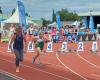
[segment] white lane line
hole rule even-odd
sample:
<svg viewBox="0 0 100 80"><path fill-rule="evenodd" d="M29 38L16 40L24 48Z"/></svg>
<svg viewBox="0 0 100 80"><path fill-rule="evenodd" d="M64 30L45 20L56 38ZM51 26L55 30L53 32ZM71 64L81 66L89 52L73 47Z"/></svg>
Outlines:
<svg viewBox="0 0 100 80"><path fill-rule="evenodd" d="M71 80L71 79L58 75L47 71L35 68L24 64L20 64L23 66L29 68L33 70L33 69L47 74L60 78L67 80ZM0 58L0 60L6 61L13 64L15 63L11 61L6 59Z"/></svg>
<svg viewBox="0 0 100 80"><path fill-rule="evenodd" d="M50 65L57 67L59 67L59 69L64 69L64 67L63 66L54 64L47 61L48 62L45 61L41 61L45 64ZM31 61L31 59L30 58L26 58L25 56L25 60Z"/></svg>
<svg viewBox="0 0 100 80"><path fill-rule="evenodd" d="M41 61L45 64L47 64L52 65L58 67L60 68L58 69L64 69L64 67L63 66L54 64L49 62L43 61ZM32 63L32 60L30 58L26 58L26 56L25 56L25 60L31 61ZM2 53L7 53L5 52L0 51L0 55ZM12 54L12 53L11 52L11 54Z"/></svg>
<svg viewBox="0 0 100 80"><path fill-rule="evenodd" d="M26 80L22 78L10 73L1 69L0 68L0 73L11 77L17 80Z"/></svg>
<svg viewBox="0 0 100 80"><path fill-rule="evenodd" d="M59 62L67 69L71 71L73 73L77 75L83 79L85 80L89 80L88 79L82 76L67 66L60 60L57 53L56 52L56 57Z"/></svg>
<svg viewBox="0 0 100 80"><path fill-rule="evenodd" d="M98 66L92 63L81 56L80 57L79 53L76 54L83 60L89 64L95 67L100 69L100 66Z"/></svg>
<svg viewBox="0 0 100 80"><path fill-rule="evenodd" d="M92 74L90 75L95 76L99 78L100 78L100 75Z"/></svg>

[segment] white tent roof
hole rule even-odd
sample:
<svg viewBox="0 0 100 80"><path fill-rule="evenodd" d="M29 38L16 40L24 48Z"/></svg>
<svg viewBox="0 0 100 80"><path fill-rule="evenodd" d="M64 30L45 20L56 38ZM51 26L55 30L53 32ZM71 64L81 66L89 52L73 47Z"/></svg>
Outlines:
<svg viewBox="0 0 100 80"><path fill-rule="evenodd" d="M80 22L76 21L71 25L75 25L76 26L80 24L78 23Z"/></svg>
<svg viewBox="0 0 100 80"><path fill-rule="evenodd" d="M26 17L26 23L28 24L29 23L33 24L33 23L30 19L29 21Z"/></svg>
<svg viewBox="0 0 100 80"><path fill-rule="evenodd" d="M19 14L18 7L17 7L15 12L11 17L4 21L2 22L5 23L19 23Z"/></svg>
<svg viewBox="0 0 100 80"><path fill-rule="evenodd" d="M57 23L56 22L52 22L54 23L47 25L53 27L57 27Z"/></svg>
<svg viewBox="0 0 100 80"><path fill-rule="evenodd" d="M89 15L96 16L100 16L100 11L92 11L94 12L90 12L78 13L79 16L91 16Z"/></svg>

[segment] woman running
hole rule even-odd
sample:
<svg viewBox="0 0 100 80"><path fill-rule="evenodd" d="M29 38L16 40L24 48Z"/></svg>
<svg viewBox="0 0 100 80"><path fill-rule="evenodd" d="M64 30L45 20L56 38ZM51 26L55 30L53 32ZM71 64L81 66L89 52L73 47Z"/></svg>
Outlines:
<svg viewBox="0 0 100 80"><path fill-rule="evenodd" d="M23 51L24 51L26 52L27 44L25 37L22 33L22 29L20 25L17 29L16 27L16 33L14 34L13 35L11 39L11 41L9 46L10 50L12 46L13 43L13 51L15 53L16 61L15 59L16 67L16 72L19 72L19 65L20 61L23 61L23 57L24 53ZM24 44L23 42L25 42L25 44L25 45L22 44ZM25 48L23 47L25 46ZM24 50L23 50L23 49L24 49ZM12 51L12 50L11 50L11 51Z"/></svg>
<svg viewBox="0 0 100 80"><path fill-rule="evenodd" d="M37 58L41 59L39 57L41 54L43 50L44 46L44 44L46 37L45 37L43 32L40 32L39 34L39 38L37 40L35 45L37 53L36 52L36 56L33 57L33 64Z"/></svg>

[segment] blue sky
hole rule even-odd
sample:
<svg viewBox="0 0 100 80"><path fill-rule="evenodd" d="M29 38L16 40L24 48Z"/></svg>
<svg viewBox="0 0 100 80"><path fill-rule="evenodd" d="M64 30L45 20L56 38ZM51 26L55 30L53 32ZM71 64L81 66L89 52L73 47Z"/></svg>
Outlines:
<svg viewBox="0 0 100 80"><path fill-rule="evenodd" d="M33 18L34 19L40 19L42 17L48 19L50 19L51 21L52 17L52 11L54 7L55 11L57 11L63 8L66 8L70 11L82 12L86 12L90 10L92 10L96 11L100 10L100 5L99 7L100 3L100 0L21 0L24 4L26 9L26 13L27 11ZM6 14L10 15L13 8L16 8L17 4L17 0L0 0L0 5L2 8L4 14Z"/></svg>

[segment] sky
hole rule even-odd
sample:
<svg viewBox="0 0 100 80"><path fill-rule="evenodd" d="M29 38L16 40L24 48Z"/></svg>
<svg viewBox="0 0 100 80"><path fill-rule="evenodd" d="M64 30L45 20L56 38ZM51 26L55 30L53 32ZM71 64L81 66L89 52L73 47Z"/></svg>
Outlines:
<svg viewBox="0 0 100 80"><path fill-rule="evenodd" d="M96 11L100 11L100 0L19 0L22 1L25 7L26 12L34 18L32 19L39 19L44 18L50 20L52 19L52 12L54 7L55 12L62 9L63 8L65 9L66 7L69 11L73 12L74 12L74 11L78 13L82 12L86 12L91 10ZM0 0L0 5L2 8L3 13L7 15L11 15L12 9L17 7L17 0Z"/></svg>

